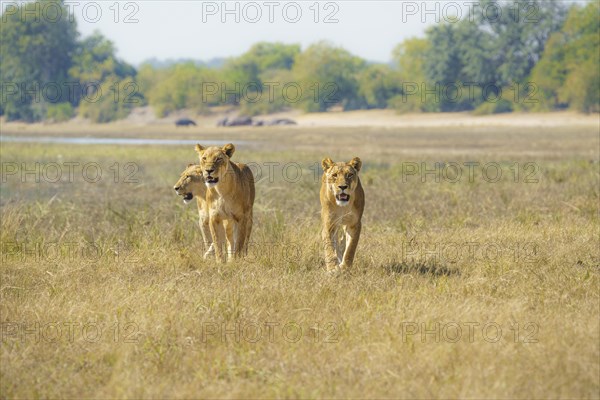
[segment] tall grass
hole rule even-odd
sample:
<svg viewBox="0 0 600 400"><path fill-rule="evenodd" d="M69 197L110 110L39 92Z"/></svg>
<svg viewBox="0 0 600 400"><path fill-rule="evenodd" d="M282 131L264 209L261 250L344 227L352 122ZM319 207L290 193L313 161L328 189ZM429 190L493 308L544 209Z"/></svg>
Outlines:
<svg viewBox="0 0 600 400"><path fill-rule="evenodd" d="M102 179L92 184L76 171L73 181L35 182L33 176L7 175L0 194L2 257L0 296L1 341L0 386L2 398L62 397L129 398L271 398L275 397L396 398L599 398L600 330L598 317L600 280L598 135L594 129L455 130L448 131L370 130L360 136L355 129L330 130L316 142L314 130L294 130L294 134L266 136L253 144L239 147L233 158L262 166L263 175L256 185L255 218L250 256L223 266L204 259L195 205L184 206L172 188L183 168L196 157L191 147L129 147L2 144L0 155L4 164L97 163L103 171ZM319 240L319 181L311 167L326 155L336 160L361 156L365 165L360 175L367 194L364 227L353 271L333 278L324 273ZM447 179L436 183L433 176L407 175L407 163L458 163L472 162L499 164L504 176L497 183L478 177L452 183ZM537 182L525 183L522 175L515 181L511 166L535 163ZM299 180L282 178L283 166L294 161L303 169ZM123 165L136 164L135 182L125 182ZM272 177L267 174L268 162L279 162ZM119 163L120 175L114 182L114 164Z"/></svg>

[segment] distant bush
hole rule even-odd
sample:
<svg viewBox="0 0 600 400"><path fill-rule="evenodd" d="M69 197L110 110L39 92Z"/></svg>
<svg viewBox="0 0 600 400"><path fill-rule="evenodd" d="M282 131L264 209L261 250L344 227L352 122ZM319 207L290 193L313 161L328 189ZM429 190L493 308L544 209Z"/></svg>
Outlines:
<svg viewBox="0 0 600 400"><path fill-rule="evenodd" d="M412 95L397 95L388 100L388 106L400 114L410 113L433 112L439 112L439 103L434 102L429 98L425 101L423 101L419 91L419 93Z"/></svg>
<svg viewBox="0 0 600 400"><path fill-rule="evenodd" d="M259 77L259 82L264 82L269 84L265 84L257 91L249 91L243 95L239 104L241 114L251 116L262 114L268 114L283 111L292 108L296 105L295 99L286 97L290 93L294 94L293 87L290 91L286 91L287 85L294 84L294 78L290 70L280 69L282 70L269 70L263 73Z"/></svg>
<svg viewBox="0 0 600 400"><path fill-rule="evenodd" d="M88 118L92 121L98 123L106 123L127 117L133 107L138 106L142 104L142 98L141 94L136 92L137 88L133 81L133 78L126 78L122 80L114 76L109 77L101 84L99 92L88 94L88 97L94 100L81 100L78 112L84 117Z"/></svg>
<svg viewBox="0 0 600 400"><path fill-rule="evenodd" d="M513 111L513 103L510 101L505 99L501 99L495 102L485 102L480 105L474 110L473 109L472 114L477 115L485 115L494 114L505 113Z"/></svg>
<svg viewBox="0 0 600 400"><path fill-rule="evenodd" d="M217 72L206 68L197 66L191 63L179 64L165 70L153 70L147 67L141 70L142 81L140 85L148 99L149 103L154 109L157 117L163 117L174 111L188 108L200 113L207 111L208 106L219 104L220 92L217 91L214 95L208 95L207 87L220 88L221 80ZM152 76L156 78L152 83Z"/></svg>
<svg viewBox="0 0 600 400"><path fill-rule="evenodd" d="M69 102L65 102L61 103L52 104L48 105L46 113L46 118L55 122L63 122L67 121L72 118L74 114L74 110L72 106Z"/></svg>
<svg viewBox="0 0 600 400"><path fill-rule="evenodd" d="M402 80L400 74L389 66L384 64L373 64L368 66L358 74L358 79L359 85L358 94L363 98L366 103L366 108L387 108L389 100L395 96L402 93L401 84Z"/></svg>

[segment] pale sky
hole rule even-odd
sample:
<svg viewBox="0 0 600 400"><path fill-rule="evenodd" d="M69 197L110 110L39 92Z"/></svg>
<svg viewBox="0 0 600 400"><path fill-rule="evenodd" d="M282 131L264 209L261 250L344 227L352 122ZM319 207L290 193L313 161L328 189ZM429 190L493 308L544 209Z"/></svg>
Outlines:
<svg viewBox="0 0 600 400"><path fill-rule="evenodd" d="M485 13L490 18L494 17L494 9L484 10L477 0L463 0L417 1L395 0L292 1L245 1L151 0L124 1L106 0L65 0L72 14L63 18L74 17L83 36L87 36L97 29L116 44L119 57L135 65L151 58L166 59L190 58L207 61L213 58L238 56L260 41L299 43L304 47L321 40L327 40L369 61L389 62L395 46L409 37L423 36L426 28L455 16L465 19L474 13ZM1 1L5 14L11 5L24 2L19 1ZM524 18L531 10L522 10L521 14ZM44 15L55 18L49 9ZM575 1L563 0L568 4Z"/></svg>
<svg viewBox="0 0 600 400"><path fill-rule="evenodd" d="M227 1L147 1L119 2L118 17L113 1L94 2L82 1L74 9L80 32L86 36L97 29L116 44L119 56L130 63L136 64L153 57L160 59L177 58L190 58L206 60L216 57L237 56L248 50L252 44L261 41L280 41L286 43L300 43L303 48L320 40L328 40L367 60L387 62L391 59L392 49L405 38L422 35L426 26L435 23L433 15L429 17L430 23L422 23L420 14L408 16L409 9L399 1L338 1L334 2L298 1ZM102 15L96 18L98 8ZM407 16L403 19L403 6Z"/></svg>

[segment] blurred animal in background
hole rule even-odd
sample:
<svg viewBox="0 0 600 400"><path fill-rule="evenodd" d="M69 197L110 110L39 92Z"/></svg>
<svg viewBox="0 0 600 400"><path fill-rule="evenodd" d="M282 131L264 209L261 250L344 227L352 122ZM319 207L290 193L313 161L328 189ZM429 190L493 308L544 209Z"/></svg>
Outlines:
<svg viewBox="0 0 600 400"><path fill-rule="evenodd" d="M179 118L175 123L176 127L183 126L196 126L197 124L192 120L188 118Z"/></svg>
<svg viewBox="0 0 600 400"><path fill-rule="evenodd" d="M218 121L217 126L224 126L228 127L239 126L248 126L253 124L253 121L251 117L242 116L238 116L238 117L231 118L226 117Z"/></svg>
<svg viewBox="0 0 600 400"><path fill-rule="evenodd" d="M242 126L268 126L291 125L298 125L294 120L287 118L280 118L269 120L256 120L251 117L239 116L233 118L225 117L221 119L217 122L217 126L227 127Z"/></svg>

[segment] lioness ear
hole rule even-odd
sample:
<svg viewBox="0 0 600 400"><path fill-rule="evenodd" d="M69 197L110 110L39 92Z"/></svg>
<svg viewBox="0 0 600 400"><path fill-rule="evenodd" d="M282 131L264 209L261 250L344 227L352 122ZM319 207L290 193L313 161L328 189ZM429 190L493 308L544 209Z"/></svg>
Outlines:
<svg viewBox="0 0 600 400"><path fill-rule="evenodd" d="M355 157L347 164L351 166L358 172L360 171L362 164L362 162L359 157Z"/></svg>
<svg viewBox="0 0 600 400"><path fill-rule="evenodd" d="M190 167L196 164L193 163L189 163L187 166L188 169Z"/></svg>
<svg viewBox="0 0 600 400"><path fill-rule="evenodd" d="M195 151L199 154L201 154L206 148L199 144L196 144L195 149Z"/></svg>
<svg viewBox="0 0 600 400"><path fill-rule="evenodd" d="M333 166L334 162L330 159L332 158L327 157L322 160L321 163L323 170L326 171Z"/></svg>
<svg viewBox="0 0 600 400"><path fill-rule="evenodd" d="M231 158L235 151L235 146L232 144L230 143L223 146L222 151L230 158Z"/></svg>

